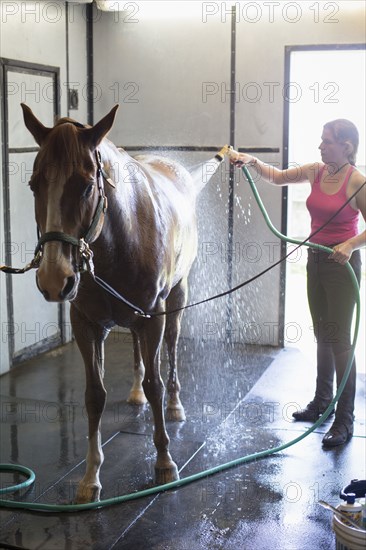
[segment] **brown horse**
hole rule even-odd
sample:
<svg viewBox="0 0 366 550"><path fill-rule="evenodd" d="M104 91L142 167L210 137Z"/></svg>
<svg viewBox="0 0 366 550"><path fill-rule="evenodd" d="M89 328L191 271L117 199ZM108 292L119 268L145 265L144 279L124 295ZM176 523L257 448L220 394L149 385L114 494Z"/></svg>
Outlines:
<svg viewBox="0 0 366 550"><path fill-rule="evenodd" d="M195 182L189 172L178 163L151 155L132 158L104 137L112 127L118 106L91 128L67 118L60 119L53 128L46 128L23 103L24 123L40 147L34 165L30 186L34 194L36 219L41 235L38 246L40 261L36 276L38 288L49 302L71 301L71 321L76 340L84 360L86 372L86 404L89 426L89 444L86 461L86 472L78 487L76 499L78 503L99 500L101 488L99 473L103 458L100 429L101 417L106 401L106 390L103 383L104 365L104 342L111 328L116 325L129 328L133 334L135 363L134 382L128 402L140 404L148 400L152 408L155 426L154 441L157 451L157 460L155 465L156 483L162 484L179 478L177 468L169 452L169 438L166 431L163 406L164 387L160 374L160 348L164 337L169 359L167 419L183 422L185 415L179 396L180 389L176 357L182 312L148 318L137 314L128 304L115 298L98 285L90 272L81 272L80 263L90 264L93 256L95 273L129 301L145 311L156 313L184 307L187 297L187 278L196 254L197 238L195 214L195 202L203 181Z"/></svg>

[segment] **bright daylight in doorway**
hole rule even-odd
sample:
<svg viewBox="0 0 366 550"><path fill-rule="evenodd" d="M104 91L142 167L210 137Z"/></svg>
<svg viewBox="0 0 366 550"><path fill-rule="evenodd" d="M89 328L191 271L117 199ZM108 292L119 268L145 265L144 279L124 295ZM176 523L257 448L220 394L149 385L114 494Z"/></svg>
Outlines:
<svg viewBox="0 0 366 550"><path fill-rule="evenodd" d="M296 50L291 53L290 83L289 92L291 99L289 109L289 164L303 164L321 159L318 148L324 123L337 118L345 118L351 120L358 128L360 140L357 158L357 167L366 174L366 112L365 103L366 77L365 73L366 49L316 50ZM306 300L305 281L306 255L304 251L301 256L288 263L286 293L286 323L297 322L301 327L301 335L292 343L308 353L315 345L311 327L311 321ZM310 188L306 185L289 186L288 235L304 238L309 234L310 220L305 207L305 201ZM356 356L359 371L365 369L365 335L364 315L362 315L360 334L356 350ZM365 304L365 249L361 251L363 259L363 273L361 285L361 303ZM360 231L364 228L365 223L361 216ZM304 303L298 304L301 296ZM296 300L291 298L296 292ZM305 291L299 293L299 287Z"/></svg>

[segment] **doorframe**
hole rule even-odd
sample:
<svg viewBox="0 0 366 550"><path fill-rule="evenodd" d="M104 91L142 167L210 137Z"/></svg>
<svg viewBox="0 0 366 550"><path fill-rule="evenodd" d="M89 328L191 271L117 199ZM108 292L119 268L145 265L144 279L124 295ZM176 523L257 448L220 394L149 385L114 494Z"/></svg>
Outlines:
<svg viewBox="0 0 366 550"><path fill-rule="evenodd" d="M284 75L284 90L290 84L291 58L292 53L298 51L331 51L362 50L366 49L366 43L351 43L347 44L337 44L291 45L285 46ZM282 163L283 169L288 168L289 156L289 133L290 111L290 102L284 96L283 119ZM281 265L280 290L281 299L280 302L280 323L281 327L285 327L285 322L286 306L285 302L286 292L286 266L284 262ZM287 234L288 228L288 205L289 196L287 187L282 187L282 205L281 228L282 233ZM281 240L281 256L286 254L286 243Z"/></svg>
<svg viewBox="0 0 366 550"><path fill-rule="evenodd" d="M3 158L2 169L3 188L4 220L3 224L5 249L4 254L5 263L10 266L12 261L9 244L11 239L10 196L9 153L30 153L39 151L37 146L32 147L10 148L8 125L9 120L7 87L9 73L20 73L51 77L53 82L53 114L55 119L60 113L60 68L58 67L4 58L0 58L0 104L2 125L1 129L2 153ZM9 359L11 366L39 353L46 351L65 341L65 310L63 305L58 306L58 322L60 330L60 337L43 340L27 348L23 353L15 355L15 349L14 330L10 330L8 336ZM11 275L5 275L6 279L5 285L7 309L7 317L8 327L14 327L13 283Z"/></svg>

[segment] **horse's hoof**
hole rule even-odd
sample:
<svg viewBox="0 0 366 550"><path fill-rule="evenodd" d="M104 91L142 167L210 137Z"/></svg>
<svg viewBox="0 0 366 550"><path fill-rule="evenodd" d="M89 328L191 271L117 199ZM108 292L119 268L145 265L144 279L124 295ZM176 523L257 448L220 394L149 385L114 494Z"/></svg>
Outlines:
<svg viewBox="0 0 366 550"><path fill-rule="evenodd" d="M181 407L177 407L167 408L166 411L165 417L167 421L178 422L182 422L186 420L186 417L185 412L183 406L179 406Z"/></svg>
<svg viewBox="0 0 366 550"><path fill-rule="evenodd" d="M155 467L155 481L157 485L163 485L180 479L177 466L173 461L170 467L161 468Z"/></svg>
<svg viewBox="0 0 366 550"><path fill-rule="evenodd" d="M143 405L147 403L147 400L145 395L143 391L141 390L131 390L129 396L127 400L127 403L134 405Z"/></svg>
<svg viewBox="0 0 366 550"><path fill-rule="evenodd" d="M77 504L84 504L92 502L98 502L100 499L101 485L95 484L89 484L85 486L83 485L79 485L76 495L75 502Z"/></svg>

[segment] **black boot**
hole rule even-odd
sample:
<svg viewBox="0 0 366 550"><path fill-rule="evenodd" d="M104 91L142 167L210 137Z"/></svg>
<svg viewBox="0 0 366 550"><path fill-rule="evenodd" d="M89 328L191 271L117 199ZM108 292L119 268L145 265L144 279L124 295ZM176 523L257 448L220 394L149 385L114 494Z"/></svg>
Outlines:
<svg viewBox="0 0 366 550"><path fill-rule="evenodd" d="M335 420L331 428L325 435L322 442L325 447L333 447L341 445L348 442L352 438L353 434L353 424L345 424Z"/></svg>
<svg viewBox="0 0 366 550"><path fill-rule="evenodd" d="M303 409L296 411L292 414L293 418L297 421L303 421L316 422L328 407L329 403L322 403L315 399ZM334 414L334 408L329 415L330 416Z"/></svg>

